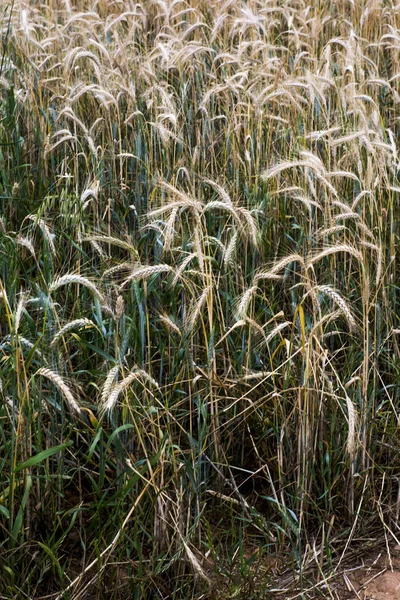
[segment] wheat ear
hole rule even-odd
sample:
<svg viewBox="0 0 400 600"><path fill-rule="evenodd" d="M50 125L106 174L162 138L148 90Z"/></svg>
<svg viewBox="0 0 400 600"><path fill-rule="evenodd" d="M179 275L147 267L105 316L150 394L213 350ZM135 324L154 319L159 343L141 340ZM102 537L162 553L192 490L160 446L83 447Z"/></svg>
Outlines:
<svg viewBox="0 0 400 600"><path fill-rule="evenodd" d="M56 279L50 286L49 290L52 292L62 286L66 285L70 283L75 283L83 286L87 288L103 303L105 302L104 297L94 284L93 282L83 276L71 274L67 274Z"/></svg>
<svg viewBox="0 0 400 600"><path fill-rule="evenodd" d="M90 319L86 318L79 318L81 319L76 319L68 323L61 328L55 335L51 343L51 346L55 345L55 344L60 337L69 331L76 329L80 329L84 327L97 327Z"/></svg>
<svg viewBox="0 0 400 600"><path fill-rule="evenodd" d="M349 324L351 330L356 329L356 322L352 313L350 309L346 303L343 297L335 290L329 286L316 286L312 291L318 291L332 298L346 318Z"/></svg>
<svg viewBox="0 0 400 600"><path fill-rule="evenodd" d="M115 406L118 400L119 395L129 386L132 382L141 378L146 380L153 385L158 388L159 387L156 381L143 370L136 367L132 372L127 375L119 384L114 387L102 407L103 412L111 411ZM105 397L104 390L103 391L102 398Z"/></svg>
<svg viewBox="0 0 400 600"><path fill-rule="evenodd" d="M40 375L50 380L60 391L63 395L67 403L72 414L80 414L81 410L78 404L70 390L60 375L51 370L47 368L40 368L36 373L36 375Z"/></svg>
<svg viewBox="0 0 400 600"><path fill-rule="evenodd" d="M174 272L174 269L170 266L166 264L159 264L161 265L148 266L142 267L134 270L124 282L120 285L119 290L123 289L129 282L141 279L147 279L153 275L157 274Z"/></svg>

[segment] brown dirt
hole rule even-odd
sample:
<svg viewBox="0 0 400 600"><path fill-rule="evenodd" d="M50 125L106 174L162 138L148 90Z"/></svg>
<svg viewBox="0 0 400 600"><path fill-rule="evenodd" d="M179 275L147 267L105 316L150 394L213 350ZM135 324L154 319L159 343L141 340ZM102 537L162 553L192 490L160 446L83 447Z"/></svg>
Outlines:
<svg viewBox="0 0 400 600"><path fill-rule="evenodd" d="M390 548L390 552L377 550L370 552L368 556L364 558L361 565L350 569L342 573L343 583L340 584L340 589L339 594L340 600L400 600L400 546L395 546Z"/></svg>

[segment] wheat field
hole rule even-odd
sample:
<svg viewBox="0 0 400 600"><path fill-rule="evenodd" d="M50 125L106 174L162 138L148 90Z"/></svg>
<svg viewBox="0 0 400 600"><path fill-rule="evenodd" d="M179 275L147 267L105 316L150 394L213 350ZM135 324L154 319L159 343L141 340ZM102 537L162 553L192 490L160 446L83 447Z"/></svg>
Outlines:
<svg viewBox="0 0 400 600"><path fill-rule="evenodd" d="M400 169L400 3L393 0L142 0L14 0L1 6L0 122L0 599L177 599L339 598L331 575L373 543L389 547L400 538L400 347L399 277Z"/></svg>

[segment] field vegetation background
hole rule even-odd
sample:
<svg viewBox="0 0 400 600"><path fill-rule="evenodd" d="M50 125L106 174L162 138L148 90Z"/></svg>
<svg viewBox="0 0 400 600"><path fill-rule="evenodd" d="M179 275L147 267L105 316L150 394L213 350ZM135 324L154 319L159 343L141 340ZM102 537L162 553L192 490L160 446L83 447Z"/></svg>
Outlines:
<svg viewBox="0 0 400 600"><path fill-rule="evenodd" d="M379 539L388 544L400 538L399 263L400 4L392 0L190 0L114 0L19 0L1 4L0 133L0 591L1 599L289 598L334 597L329 574Z"/></svg>

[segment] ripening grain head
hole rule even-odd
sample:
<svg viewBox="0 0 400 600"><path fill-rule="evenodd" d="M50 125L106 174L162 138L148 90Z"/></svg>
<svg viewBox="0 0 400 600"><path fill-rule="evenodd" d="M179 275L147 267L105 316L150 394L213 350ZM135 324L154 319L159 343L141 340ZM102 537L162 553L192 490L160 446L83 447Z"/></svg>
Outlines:
<svg viewBox="0 0 400 600"><path fill-rule="evenodd" d="M305 267L304 258L297 254L293 254L285 257L273 265L270 269L265 271L261 271L255 275L254 280L255 283L262 280L267 279L279 279L282 277L277 274L284 269L292 263L296 262L300 264L303 268Z"/></svg>
<svg viewBox="0 0 400 600"><path fill-rule="evenodd" d="M152 276L162 274L174 273L174 269L170 265L164 264L159 264L157 265L149 266L145 266L134 269L131 273L128 278L126 278L119 288L121 290L129 283L133 281L138 281L142 279L147 279Z"/></svg>
<svg viewBox="0 0 400 600"><path fill-rule="evenodd" d="M40 368L35 374L46 378L54 384L59 390L65 399L70 410L72 415L79 415L81 411L80 407L69 388L60 375L53 371L47 368Z"/></svg>
<svg viewBox="0 0 400 600"><path fill-rule="evenodd" d="M91 319L85 318L79 318L81 319L76 319L70 322L65 324L55 335L51 343L51 346L54 346L60 338L70 331L75 329L92 328L96 326Z"/></svg>
<svg viewBox="0 0 400 600"><path fill-rule="evenodd" d="M117 370L111 370L103 388L101 402L101 410L105 412L112 411L115 407L118 401L120 394L130 386L133 382L137 380L142 382L143 387L145 387L144 382L146 382L158 388L158 384L148 373L141 369L135 368L132 372L127 375L121 382L113 387L112 386Z"/></svg>
<svg viewBox="0 0 400 600"><path fill-rule="evenodd" d="M362 265L363 261L362 254L355 248L347 244L338 245L329 247L308 258L307 263L307 268L311 267L322 259L328 256L334 255L340 253L345 253L356 258Z"/></svg>
<svg viewBox="0 0 400 600"><path fill-rule="evenodd" d="M101 301L99 302L104 302L104 297L94 283L88 279L82 276L78 275L71 274L67 274L62 276L55 279L49 287L49 291L53 292L59 288L71 284L76 284L85 287L91 291L95 297L96 297Z"/></svg>
<svg viewBox="0 0 400 600"><path fill-rule="evenodd" d="M329 286L320 285L313 288L313 292L317 291L332 299L341 311L344 316L348 322L350 329L355 329L356 325L355 319L348 305L344 299L336 290Z"/></svg>

